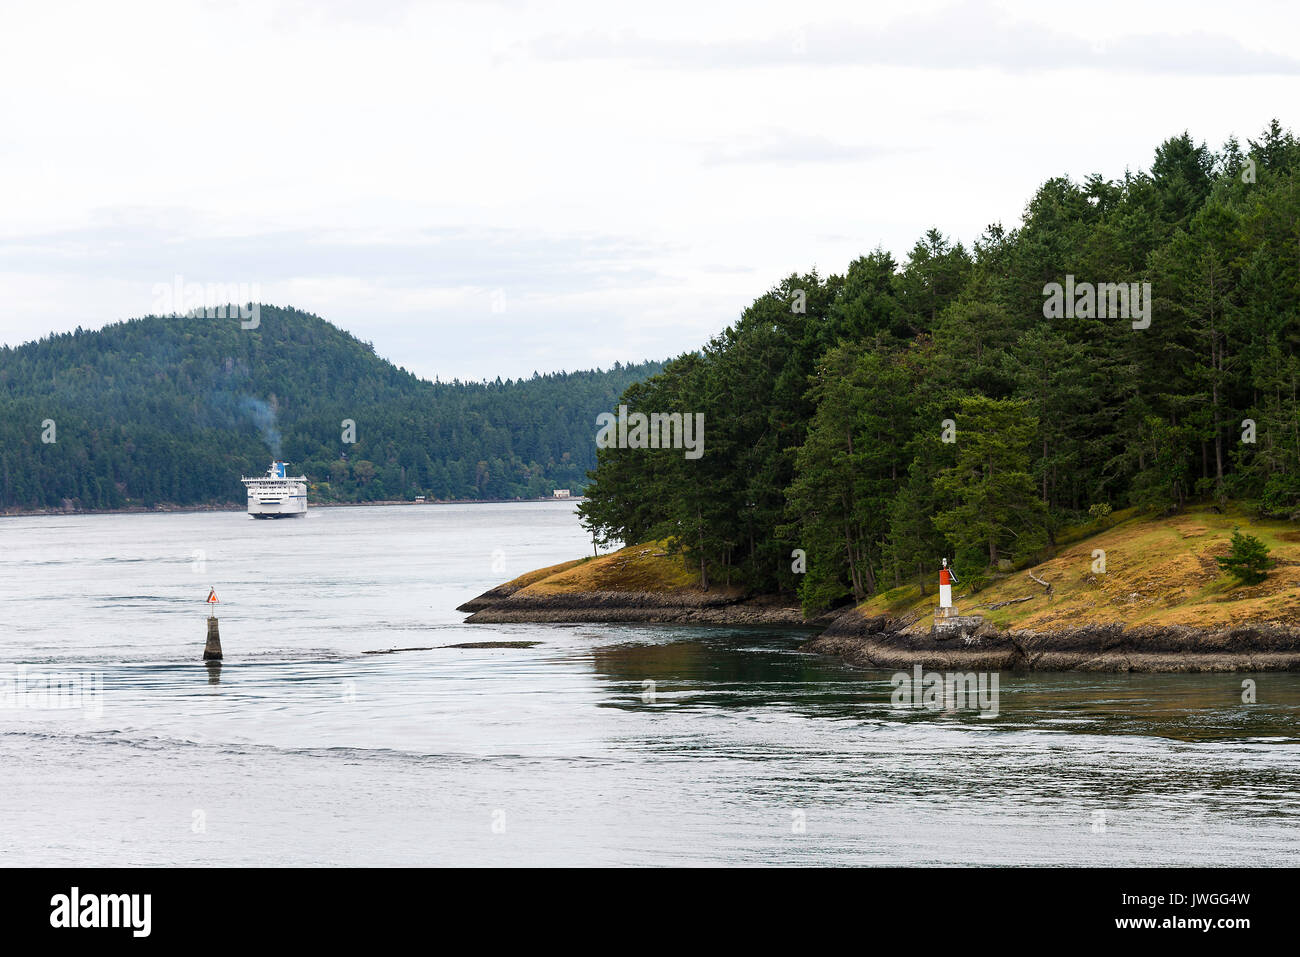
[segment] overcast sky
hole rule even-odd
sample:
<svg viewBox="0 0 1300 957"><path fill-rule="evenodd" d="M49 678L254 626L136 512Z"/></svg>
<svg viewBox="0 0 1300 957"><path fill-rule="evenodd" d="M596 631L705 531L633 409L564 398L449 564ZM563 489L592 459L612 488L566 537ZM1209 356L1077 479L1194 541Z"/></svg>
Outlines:
<svg viewBox="0 0 1300 957"><path fill-rule="evenodd" d="M1156 143L1185 129L1217 149L1229 134L1255 138L1271 117L1300 127L1300 8L1286 0L1230 3L855 2L407 3L378 0L0 4L0 341L13 344L80 325L89 328L154 311L160 283L248 284L263 302L307 308L375 345L380 354L428 378L493 378L665 357L699 346L784 275L814 267L827 274L880 244L900 258L930 225L968 243L994 220L1014 226L1035 186L1051 175L1119 174L1148 166Z"/></svg>

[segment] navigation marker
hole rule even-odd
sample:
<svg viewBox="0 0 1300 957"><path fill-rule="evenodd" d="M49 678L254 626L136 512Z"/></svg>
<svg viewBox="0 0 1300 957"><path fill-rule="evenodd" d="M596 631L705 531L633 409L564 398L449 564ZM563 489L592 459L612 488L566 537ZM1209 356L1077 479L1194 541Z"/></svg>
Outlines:
<svg viewBox="0 0 1300 957"><path fill-rule="evenodd" d="M222 661L223 655L220 640L218 619L214 615L210 614L207 620L207 636L203 657L203 661ZM215 604L219 603L214 587L210 587L210 593L206 600L212 611L215 611Z"/></svg>

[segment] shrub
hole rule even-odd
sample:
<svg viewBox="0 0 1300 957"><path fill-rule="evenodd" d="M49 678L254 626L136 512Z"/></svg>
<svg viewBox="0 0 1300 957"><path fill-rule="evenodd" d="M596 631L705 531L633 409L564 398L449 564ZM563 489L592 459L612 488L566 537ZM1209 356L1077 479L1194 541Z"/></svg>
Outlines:
<svg viewBox="0 0 1300 957"><path fill-rule="evenodd" d="M1235 529L1231 541L1231 551L1227 557L1215 559L1221 568L1236 577L1240 584L1253 585L1264 581L1271 563L1268 547L1259 539L1252 535L1242 533L1239 529Z"/></svg>
<svg viewBox="0 0 1300 957"><path fill-rule="evenodd" d="M1093 520L1103 524L1108 519L1112 512L1111 506L1107 503L1099 503L1092 505L1089 509L1089 514Z"/></svg>

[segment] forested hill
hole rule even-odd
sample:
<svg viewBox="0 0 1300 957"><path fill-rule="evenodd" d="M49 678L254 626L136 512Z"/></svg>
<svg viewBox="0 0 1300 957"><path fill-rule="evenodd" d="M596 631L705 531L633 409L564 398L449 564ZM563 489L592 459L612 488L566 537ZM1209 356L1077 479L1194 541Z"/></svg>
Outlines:
<svg viewBox="0 0 1300 957"><path fill-rule="evenodd" d="M1265 515L1300 518L1300 143L1275 121L1257 138L1212 149L1184 132L1156 146L1149 168L1115 177L1048 178L1031 194L1019 224L991 226L968 246L929 229L901 262L880 248L848 264L844 273L792 275L754 301L731 328L625 395L634 412L694 412L706 422L703 456L692 460L676 449L602 448L583 514L594 532L630 543L666 539L685 552L702 579L770 591L798 589L809 611L935 577L940 556L954 557L963 582L1039 557L1061 528L1129 506L1164 515L1201 500L1220 508L1232 498Z"/></svg>
<svg viewBox="0 0 1300 957"><path fill-rule="evenodd" d="M162 504L193 505L243 502L240 474L262 474L273 456L286 460L313 483L312 501L368 501L388 499L495 499L549 495L554 487L581 489L594 462L595 420L630 384L658 372L662 365L651 363L487 383L425 382L376 355L372 347L314 315L262 305L258 328L242 329L239 318L150 317L113 324L101 330L60 334L20 346L0 348L0 508L107 508Z"/></svg>

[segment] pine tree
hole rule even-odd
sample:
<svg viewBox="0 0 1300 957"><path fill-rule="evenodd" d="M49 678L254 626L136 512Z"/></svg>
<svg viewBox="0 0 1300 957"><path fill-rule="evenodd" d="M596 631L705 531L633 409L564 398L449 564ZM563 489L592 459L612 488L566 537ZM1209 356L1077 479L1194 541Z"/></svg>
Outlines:
<svg viewBox="0 0 1300 957"><path fill-rule="evenodd" d="M989 565L995 567L1004 551L1023 558L1046 544L1046 510L1037 495L1031 471L1030 446L1038 425L1025 401L995 400L975 396L962 399L956 416L956 463L939 474L935 481L938 513L933 524L959 550L978 546L986 550Z"/></svg>
<svg viewBox="0 0 1300 957"><path fill-rule="evenodd" d="M1259 584L1265 580L1271 562L1268 556L1270 551L1262 541L1253 535L1242 533L1239 528L1235 528L1231 540L1231 549L1228 556L1216 559L1217 564L1236 578L1240 584L1249 585Z"/></svg>

